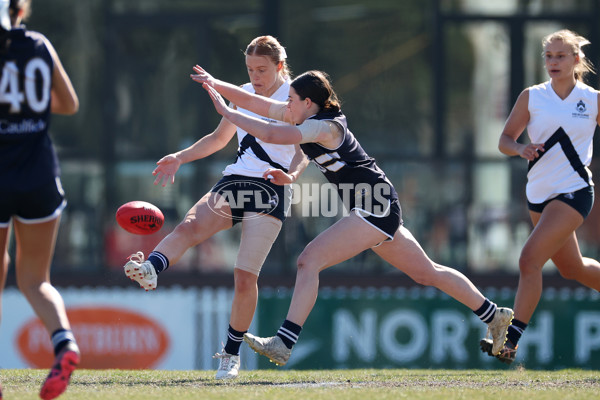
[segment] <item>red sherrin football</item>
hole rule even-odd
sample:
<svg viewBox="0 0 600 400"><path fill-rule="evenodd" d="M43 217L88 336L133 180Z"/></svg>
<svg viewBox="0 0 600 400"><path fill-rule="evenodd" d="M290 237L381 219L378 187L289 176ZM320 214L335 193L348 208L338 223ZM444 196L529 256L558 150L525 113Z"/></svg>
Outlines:
<svg viewBox="0 0 600 400"><path fill-rule="evenodd" d="M116 216L116 220L121 227L127 231L134 234L145 235L154 233L161 229L164 222L164 218L163 214L159 208L150 203L142 201L132 201L122 205L117 211Z"/></svg>

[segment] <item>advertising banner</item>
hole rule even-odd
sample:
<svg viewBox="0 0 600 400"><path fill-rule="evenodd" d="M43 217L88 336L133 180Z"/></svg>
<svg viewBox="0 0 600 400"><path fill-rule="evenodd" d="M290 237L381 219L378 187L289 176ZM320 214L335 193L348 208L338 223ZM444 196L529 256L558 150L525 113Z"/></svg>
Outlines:
<svg viewBox="0 0 600 400"><path fill-rule="evenodd" d="M486 335L486 326L469 309L436 289L415 287L411 288L322 288L314 308L306 323L285 369L400 368L422 368L491 369L508 367L479 350L479 340ZM194 289L164 288L146 293L136 288L61 288L72 327L82 352L82 368L215 370L219 362L211 356L221 350L227 334L233 291L228 288L208 288ZM594 290L582 289L546 289L531 322L519 344L517 359L511 368L521 365L531 369L552 369L571 368L600 369L600 294ZM8 288L3 295L2 323L0 327L0 368L49 368L53 358L49 336L20 292L14 288ZM273 336L285 318L293 290L285 288L261 288L257 312L249 332L263 336ZM266 357L258 356L243 343L241 350L241 369L276 368ZM512 307L514 290L486 288L483 293L499 305Z"/></svg>
<svg viewBox="0 0 600 400"><path fill-rule="evenodd" d="M479 339L486 336L486 325L477 318L471 310L435 288L362 289L356 288L321 289L315 306L305 325L288 364L283 368L302 369L375 368L503 368L507 366L479 350ZM520 342L515 365L521 364L527 368L537 369L581 368L600 369L600 296L598 292L586 289L560 290L547 289L544 293L532 320ZM259 336L273 336L285 318L290 303L291 291L284 289L261 291L259 315ZM499 305L513 307L514 291L487 289L483 292ZM258 368L274 367L265 357L260 357Z"/></svg>
<svg viewBox="0 0 600 400"><path fill-rule="evenodd" d="M67 307L67 313L82 354L81 368L162 369L194 369L196 354L196 329L195 318L197 290L169 289L148 293L135 289L106 289L90 288L72 289L68 288L59 289ZM48 332L35 315L22 294L14 288L8 288L3 295L2 323L0 327L0 368L48 368L54 359L53 352Z"/></svg>

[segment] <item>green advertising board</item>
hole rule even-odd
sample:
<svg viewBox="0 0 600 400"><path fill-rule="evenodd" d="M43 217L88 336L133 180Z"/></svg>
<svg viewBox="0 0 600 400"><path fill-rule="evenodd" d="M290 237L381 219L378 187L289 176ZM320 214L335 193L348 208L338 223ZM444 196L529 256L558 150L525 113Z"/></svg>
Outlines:
<svg viewBox="0 0 600 400"><path fill-rule="evenodd" d="M509 367L479 350L479 340L486 335L486 326L468 308L436 289L415 287L411 288L351 288L321 289L315 306L305 325L288 364L283 368L302 369L382 368L479 368L483 369L523 367L533 369L550 369L571 368L600 369L600 293L586 289L546 289L532 320L520 342L516 361ZM261 289L255 332L261 336L273 336L286 316L292 292L285 288ZM501 306L512 307L514 296L513 289L484 289L484 294ZM265 357L260 357L259 368L273 367Z"/></svg>

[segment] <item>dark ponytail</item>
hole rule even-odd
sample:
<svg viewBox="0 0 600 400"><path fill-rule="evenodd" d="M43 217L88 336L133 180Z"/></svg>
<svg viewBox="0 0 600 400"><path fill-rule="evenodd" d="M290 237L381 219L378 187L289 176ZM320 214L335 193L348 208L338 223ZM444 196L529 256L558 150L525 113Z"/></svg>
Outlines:
<svg viewBox="0 0 600 400"><path fill-rule="evenodd" d="M325 72L315 70L314 70L303 73L292 81L291 85L302 100L308 98L310 98L312 102L318 105L320 109L320 112L340 112L340 103L336 94L334 91L328 76Z"/></svg>

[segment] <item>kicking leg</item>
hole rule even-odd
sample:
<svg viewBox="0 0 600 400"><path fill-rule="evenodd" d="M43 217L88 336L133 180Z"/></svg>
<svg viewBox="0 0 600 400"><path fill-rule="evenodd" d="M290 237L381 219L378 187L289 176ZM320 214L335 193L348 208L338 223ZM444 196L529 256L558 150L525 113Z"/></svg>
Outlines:
<svg viewBox="0 0 600 400"><path fill-rule="evenodd" d="M170 265L176 263L188 249L202 242L222 230L231 228L232 222L230 218L220 214L215 213L211 207L221 196L213 192L207 194L194 205L188 212L181 223L157 245L153 252L148 256L148 260L144 261L144 253L138 252L130 256L130 261L125 264L124 269L126 276L135 281L147 291L157 289L157 276Z"/></svg>

